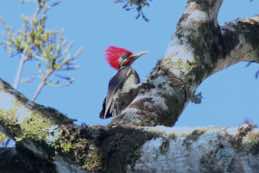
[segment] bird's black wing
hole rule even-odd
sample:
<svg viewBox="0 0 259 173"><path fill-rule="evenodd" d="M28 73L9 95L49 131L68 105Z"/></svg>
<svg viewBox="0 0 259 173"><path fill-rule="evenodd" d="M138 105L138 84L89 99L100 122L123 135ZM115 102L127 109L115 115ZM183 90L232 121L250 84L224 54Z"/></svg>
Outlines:
<svg viewBox="0 0 259 173"><path fill-rule="evenodd" d="M105 99L104 100L102 110L100 113L100 118L108 118L112 116L112 114L110 110L112 102L113 102L113 97L116 92L122 87L125 81L131 73L133 71L135 71L130 67L124 67L118 71L112 78L109 83L108 92L108 93Z"/></svg>

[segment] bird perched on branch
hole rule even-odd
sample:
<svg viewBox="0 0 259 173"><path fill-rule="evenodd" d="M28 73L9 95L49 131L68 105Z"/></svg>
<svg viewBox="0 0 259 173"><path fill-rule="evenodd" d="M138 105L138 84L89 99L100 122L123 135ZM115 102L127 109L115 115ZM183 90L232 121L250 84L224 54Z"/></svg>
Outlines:
<svg viewBox="0 0 259 173"><path fill-rule="evenodd" d="M147 53L148 52L144 51L138 53L134 53L126 49L113 46L110 46L106 51L106 59L108 63L112 67L117 70L117 73L113 76L109 82L108 91L107 95L104 100L102 110L100 113L100 118L107 118L118 115L122 109L120 105L116 99L118 98L118 94L120 93L127 92L131 88L140 82L140 79L137 73L131 66L132 63L137 59Z"/></svg>

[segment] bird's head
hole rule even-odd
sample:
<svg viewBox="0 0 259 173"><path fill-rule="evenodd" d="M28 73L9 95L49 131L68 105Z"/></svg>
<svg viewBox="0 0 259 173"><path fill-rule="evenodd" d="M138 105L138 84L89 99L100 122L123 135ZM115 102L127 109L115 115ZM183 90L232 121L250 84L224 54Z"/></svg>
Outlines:
<svg viewBox="0 0 259 173"><path fill-rule="evenodd" d="M118 47L112 46L111 46L107 48L106 53L106 58L108 63L114 68L118 70L122 67L125 66L130 66L135 60L144 55L148 52L144 51L138 53L134 53L126 49Z"/></svg>

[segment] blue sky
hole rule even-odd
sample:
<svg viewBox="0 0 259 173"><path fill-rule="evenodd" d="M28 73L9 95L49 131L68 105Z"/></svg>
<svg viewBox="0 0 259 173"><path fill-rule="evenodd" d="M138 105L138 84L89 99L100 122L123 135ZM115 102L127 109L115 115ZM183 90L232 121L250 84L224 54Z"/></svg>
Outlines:
<svg viewBox="0 0 259 173"><path fill-rule="evenodd" d="M64 0L64 3L50 11L48 21L48 29L64 29L66 38L72 41L76 47L84 46L84 53L78 62L80 69L72 73L76 80L72 86L65 88L46 88L40 96L37 101L42 104L56 108L69 116L87 124L107 124L110 120L103 120L99 119L99 113L103 99L107 91L108 80L114 75L115 71L106 64L104 57L104 51L108 45L116 45L127 48L134 51L148 50L149 54L136 62L133 66L139 73L143 81L146 78L158 59L162 58L172 34L175 30L177 22L183 11L186 2L182 0L171 1L173 0L153 1L150 8L145 9L145 12L151 21L147 23L142 20L135 20L136 13L132 12L127 12L121 9L119 4L114 4L112 0L101 0L87 1L83 0L71 1ZM244 120L251 120L259 125L259 81L254 78L255 72L259 69L259 65L252 65L247 68L245 63L241 63L230 68L211 77L202 84L199 89L202 93L204 98L201 104L189 104L177 122L177 126L205 126L210 125L233 126L241 124ZM239 17L246 17L258 14L259 1L239 0L240 1L229 0L225 0L219 18L221 24ZM32 13L32 5L21 5L15 0L4 0L0 7L0 14L5 20L5 21L17 29L20 25L20 14L28 15ZM18 62L18 58L11 58L0 48L0 62L2 66L0 69L0 78L12 83L16 70ZM32 93L35 88L35 84L30 85L23 85L20 89L27 97L31 97ZM29 69L25 71L23 75L28 76L31 72L30 64L28 64Z"/></svg>

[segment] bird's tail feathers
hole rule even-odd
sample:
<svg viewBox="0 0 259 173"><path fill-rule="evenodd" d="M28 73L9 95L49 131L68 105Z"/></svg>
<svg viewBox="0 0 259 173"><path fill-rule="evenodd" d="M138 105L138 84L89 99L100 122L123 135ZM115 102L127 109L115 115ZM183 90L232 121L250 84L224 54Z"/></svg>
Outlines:
<svg viewBox="0 0 259 173"><path fill-rule="evenodd" d="M106 119L112 117L112 115L110 111L110 109L109 107L107 111L107 109L106 105L107 107L106 102L106 97L103 102L102 109L99 115L100 118L102 119Z"/></svg>

